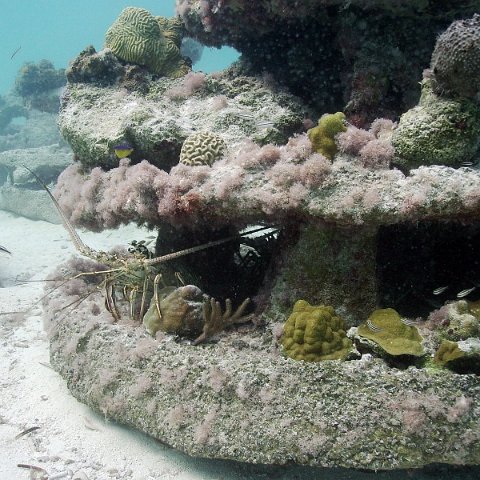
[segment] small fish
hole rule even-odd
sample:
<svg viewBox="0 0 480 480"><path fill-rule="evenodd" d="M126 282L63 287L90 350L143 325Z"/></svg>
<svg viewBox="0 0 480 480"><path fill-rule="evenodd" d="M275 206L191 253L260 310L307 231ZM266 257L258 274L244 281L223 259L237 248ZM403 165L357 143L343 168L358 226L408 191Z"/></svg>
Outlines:
<svg viewBox="0 0 480 480"><path fill-rule="evenodd" d="M463 298L467 296L471 293L477 288L475 286L468 289L465 289L457 293L456 297L459 298Z"/></svg>
<svg viewBox="0 0 480 480"><path fill-rule="evenodd" d="M369 320L367 320L366 323L367 327L371 330L375 332L381 332L382 330L383 329L375 325Z"/></svg>
<svg viewBox="0 0 480 480"><path fill-rule="evenodd" d="M11 58L12 60L16 54L20 51L22 47L20 46L12 53Z"/></svg>
<svg viewBox="0 0 480 480"><path fill-rule="evenodd" d="M100 427L99 429L92 420L85 416L83 416L84 422L85 427L90 430L95 431L100 431Z"/></svg>
<svg viewBox="0 0 480 480"><path fill-rule="evenodd" d="M461 163L461 166L464 167L470 167L474 165L474 162L472 161L465 161Z"/></svg>
<svg viewBox="0 0 480 480"><path fill-rule="evenodd" d="M448 286L441 286L443 287L439 287L432 291L433 295L439 295L446 291L448 288Z"/></svg>
<svg viewBox="0 0 480 480"><path fill-rule="evenodd" d="M262 130L272 128L276 125L275 124L273 121L263 120L265 121L260 121L256 122L256 127L258 130Z"/></svg>
<svg viewBox="0 0 480 480"><path fill-rule="evenodd" d="M6 253L11 254L11 252L6 248L0 245L0 251Z"/></svg>
<svg viewBox="0 0 480 480"><path fill-rule="evenodd" d="M250 112L236 111L235 114L236 116L245 120L253 120L254 118L253 114L249 113Z"/></svg>
<svg viewBox="0 0 480 480"><path fill-rule="evenodd" d="M36 430L40 429L40 427L39 426L35 426L27 429L23 431L14 437L15 441L16 440Z"/></svg>
<svg viewBox="0 0 480 480"><path fill-rule="evenodd" d="M402 318L401 321L404 324L408 326L417 326L419 322L415 320L413 320L406 318Z"/></svg>
<svg viewBox="0 0 480 480"><path fill-rule="evenodd" d="M117 158L122 159L128 157L134 150L134 149L131 145L127 143L122 143L124 144L114 145L113 149Z"/></svg>

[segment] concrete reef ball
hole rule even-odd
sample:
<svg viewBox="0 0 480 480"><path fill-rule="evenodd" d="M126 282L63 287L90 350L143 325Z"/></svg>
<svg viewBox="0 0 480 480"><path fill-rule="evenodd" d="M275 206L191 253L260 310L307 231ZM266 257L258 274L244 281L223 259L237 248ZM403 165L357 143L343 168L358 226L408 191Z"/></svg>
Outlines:
<svg viewBox="0 0 480 480"><path fill-rule="evenodd" d="M153 73L174 78L185 75L189 70L187 63L181 56L179 48L181 41L180 27L177 19L168 20L162 17L155 17L146 10L141 8L127 7L122 11L120 15L107 31L105 44L119 59L147 67Z"/></svg>

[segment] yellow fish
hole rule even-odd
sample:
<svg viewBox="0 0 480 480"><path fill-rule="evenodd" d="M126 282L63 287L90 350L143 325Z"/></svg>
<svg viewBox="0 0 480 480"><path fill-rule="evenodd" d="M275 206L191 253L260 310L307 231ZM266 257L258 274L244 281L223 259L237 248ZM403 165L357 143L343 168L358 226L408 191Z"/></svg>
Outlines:
<svg viewBox="0 0 480 480"><path fill-rule="evenodd" d="M115 154L117 158L122 159L127 157L132 153L134 149L133 148L130 144L126 143L122 144L120 144L113 147Z"/></svg>

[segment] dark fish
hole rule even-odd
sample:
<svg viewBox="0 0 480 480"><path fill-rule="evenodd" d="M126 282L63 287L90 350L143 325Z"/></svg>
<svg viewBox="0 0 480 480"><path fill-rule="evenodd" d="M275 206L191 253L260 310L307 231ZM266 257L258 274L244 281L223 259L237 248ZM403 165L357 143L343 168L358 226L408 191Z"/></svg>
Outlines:
<svg viewBox="0 0 480 480"><path fill-rule="evenodd" d="M10 254L12 253L7 249L4 247L0 245L0 251L3 252Z"/></svg>
<svg viewBox="0 0 480 480"><path fill-rule="evenodd" d="M12 53L11 58L12 60L16 54L20 51L22 47L20 46Z"/></svg>

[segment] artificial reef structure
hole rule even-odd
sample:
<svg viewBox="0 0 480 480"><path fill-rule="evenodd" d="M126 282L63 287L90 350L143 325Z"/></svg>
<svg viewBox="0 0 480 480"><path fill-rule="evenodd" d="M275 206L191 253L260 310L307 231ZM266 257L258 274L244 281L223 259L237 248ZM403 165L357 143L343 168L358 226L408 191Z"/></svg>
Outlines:
<svg viewBox="0 0 480 480"><path fill-rule="evenodd" d="M479 91L480 21L477 2L399 2L369 1L308 1L293 9L283 1L233 2L177 1L178 19L167 21L130 6L107 33L107 47L99 53L89 46L70 65L58 123L77 160L60 175L54 194L66 216L75 224L99 231L132 221L159 230L154 257L175 254L160 264L153 283L163 281L169 286L153 293L145 285L132 287L118 274L131 307L139 306L137 291L151 297L147 315L129 316L126 302L115 305L113 277L82 275L60 286L45 301L45 325L50 338L52 366L65 378L72 395L109 417L141 430L191 455L259 463L378 469L413 468L435 463L474 465L480 463L480 316L478 302L480 227L480 173L477 166L480 137ZM183 70L188 63L179 53L182 31L206 45L236 45L243 58L225 71L211 74ZM74 259L66 268L72 272L103 271L97 262ZM178 251L199 244L216 245L191 255L175 256ZM110 286L106 309L96 285L103 282ZM109 40L120 23L122 48ZM357 27L355 49L347 40L350 25ZM407 36L416 53L400 48ZM409 80L399 75L408 57ZM164 53L156 64L151 54L160 49ZM67 315L61 306L80 303ZM321 43L314 59L306 54ZM180 276L186 285L176 287Z"/></svg>

